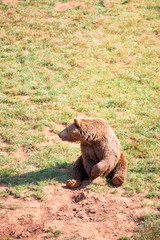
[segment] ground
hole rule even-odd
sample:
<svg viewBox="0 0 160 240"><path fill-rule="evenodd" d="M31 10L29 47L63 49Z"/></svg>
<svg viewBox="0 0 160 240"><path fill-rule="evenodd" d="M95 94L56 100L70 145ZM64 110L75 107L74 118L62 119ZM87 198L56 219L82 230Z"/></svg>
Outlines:
<svg viewBox="0 0 160 240"><path fill-rule="evenodd" d="M1 0L0 5L0 133L0 240L25 239L29 240L57 238L61 240L86 239L129 240L139 225L145 222L147 214L151 219L144 230L148 237L134 238L140 240L144 239L151 240L160 239L159 215L160 205L160 178L159 174L160 162L159 140L160 136L159 109L160 69L159 58L160 46L159 42L160 36L159 20L160 0L80 0L76 1L64 0L26 0ZM122 187L115 188L107 182L104 186L98 187L91 185L73 191L65 188L65 182L69 178L73 164L80 154L79 144L66 144L59 140L57 133L76 117L94 118L92 117L107 119L120 141L128 163L128 169L126 181Z"/></svg>
<svg viewBox="0 0 160 240"><path fill-rule="evenodd" d="M118 240L122 236L131 237L139 224L139 221L143 218L144 214L155 213L159 212L152 207L153 200L143 200L143 194L141 194L130 197L124 195L123 187L110 189L108 193L104 191L100 192L90 191L87 186L83 188L75 190L74 191L66 188L64 184L58 184L57 186L51 185L44 188L45 199L42 202L35 199L14 198L16 197L11 196L6 199L4 198L1 202L1 206L6 206L0 210L0 239L32 239L36 240L45 239L74 239L81 240L79 239L106 240Z"/></svg>

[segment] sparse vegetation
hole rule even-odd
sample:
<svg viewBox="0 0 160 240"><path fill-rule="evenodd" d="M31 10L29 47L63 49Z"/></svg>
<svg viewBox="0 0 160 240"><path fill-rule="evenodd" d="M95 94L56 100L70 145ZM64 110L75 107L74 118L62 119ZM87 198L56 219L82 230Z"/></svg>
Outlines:
<svg viewBox="0 0 160 240"><path fill-rule="evenodd" d="M137 230L137 234L132 238L135 240L147 240L160 239L160 215L146 215L140 225L138 229Z"/></svg>
<svg viewBox="0 0 160 240"><path fill-rule="evenodd" d="M49 233L43 238L45 239L49 239L53 237L53 234Z"/></svg>
<svg viewBox="0 0 160 240"><path fill-rule="evenodd" d="M90 117L106 118L119 138L129 164L127 177L124 187L126 195L130 196L134 194L147 191L145 198L159 199L160 188L159 173L160 169L159 132L160 123L159 118L159 87L160 72L159 57L160 48L159 39L160 34L159 23L160 11L159 0L146 0L118 1L108 8L105 1L99 1L79 0L80 4L70 9L59 11L54 8L59 1L40 0L36 1L20 1L16 4L0 0L0 20L1 24L0 35L0 119L0 181L7 189L0 192L0 197L7 198L10 194L20 198L25 189L25 198L33 197L43 201L43 187L48 184L63 183L67 180L71 171L72 164L79 155L79 145L60 142L56 134L66 124L77 116ZM155 228L150 224L150 220L145 220L143 230L147 226L151 226L148 231L153 232ZM96 191L102 190L91 184L90 189ZM107 182L107 188L113 188ZM63 167L67 171L62 171ZM153 221L157 224L157 220Z"/></svg>
<svg viewBox="0 0 160 240"><path fill-rule="evenodd" d="M120 240L131 240L131 238L124 236L123 236L118 239Z"/></svg>
<svg viewBox="0 0 160 240"><path fill-rule="evenodd" d="M56 230L54 233L55 238L57 238L61 233L61 231L60 230Z"/></svg>
<svg viewBox="0 0 160 240"><path fill-rule="evenodd" d="M4 209L5 207L6 206L2 203L0 203L0 209Z"/></svg>

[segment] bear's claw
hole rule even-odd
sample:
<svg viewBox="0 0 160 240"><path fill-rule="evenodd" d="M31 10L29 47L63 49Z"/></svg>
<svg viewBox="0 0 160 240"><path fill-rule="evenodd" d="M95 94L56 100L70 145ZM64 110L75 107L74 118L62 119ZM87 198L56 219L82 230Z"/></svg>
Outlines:
<svg viewBox="0 0 160 240"><path fill-rule="evenodd" d="M81 184L81 182L76 181L78 180L73 179L69 179L68 181L67 179L66 185L67 187L72 188L76 188L80 186Z"/></svg>

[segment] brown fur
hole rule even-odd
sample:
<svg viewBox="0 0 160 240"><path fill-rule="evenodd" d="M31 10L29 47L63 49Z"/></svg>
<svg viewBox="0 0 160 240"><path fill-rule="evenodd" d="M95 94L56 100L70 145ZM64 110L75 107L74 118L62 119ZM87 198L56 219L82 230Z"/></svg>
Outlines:
<svg viewBox="0 0 160 240"><path fill-rule="evenodd" d="M74 122L66 127L63 131L59 133L59 137L64 141L68 141L72 142L76 141L80 141L82 155L78 158L73 167L71 178L67 181L66 185L71 188L74 188L80 186L84 178L88 176L93 182L99 182L94 179L102 176L106 177L111 174L112 178L112 183L117 186L123 184L127 169L127 163L125 158L121 150L120 143L110 126L105 120L101 119L80 119L76 118Z"/></svg>

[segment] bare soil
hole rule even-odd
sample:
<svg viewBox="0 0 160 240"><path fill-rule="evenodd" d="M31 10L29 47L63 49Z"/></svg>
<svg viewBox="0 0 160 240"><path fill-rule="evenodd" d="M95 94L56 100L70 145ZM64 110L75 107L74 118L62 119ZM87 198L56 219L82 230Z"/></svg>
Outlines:
<svg viewBox="0 0 160 240"><path fill-rule="evenodd" d="M65 10L74 8L76 6L85 6L85 3L80 2L76 1L71 1L69 2L64 3L62 2L57 3L57 4L54 9L57 11L64 11Z"/></svg>
<svg viewBox="0 0 160 240"><path fill-rule="evenodd" d="M20 0L3 0L3 3L6 4L16 4L20 2Z"/></svg>
<svg viewBox="0 0 160 240"><path fill-rule="evenodd" d="M37 240L48 239L61 239L65 240L69 239L86 240L117 240L122 236L132 236L139 223L138 219L142 219L143 215L152 212L157 212L154 208L146 206L147 204L142 208L142 201L143 197L141 194L130 197L124 196L124 192L123 187L110 189L109 192L95 192L91 191L86 187L74 190L67 189L64 185L57 184L59 185L46 186L44 189L45 200L41 201L31 198L26 201L23 197L17 198L10 196L6 199L1 198L0 219L0 240L8 238L11 239ZM1 191L3 187L0 187ZM149 203L151 204L151 199Z"/></svg>

